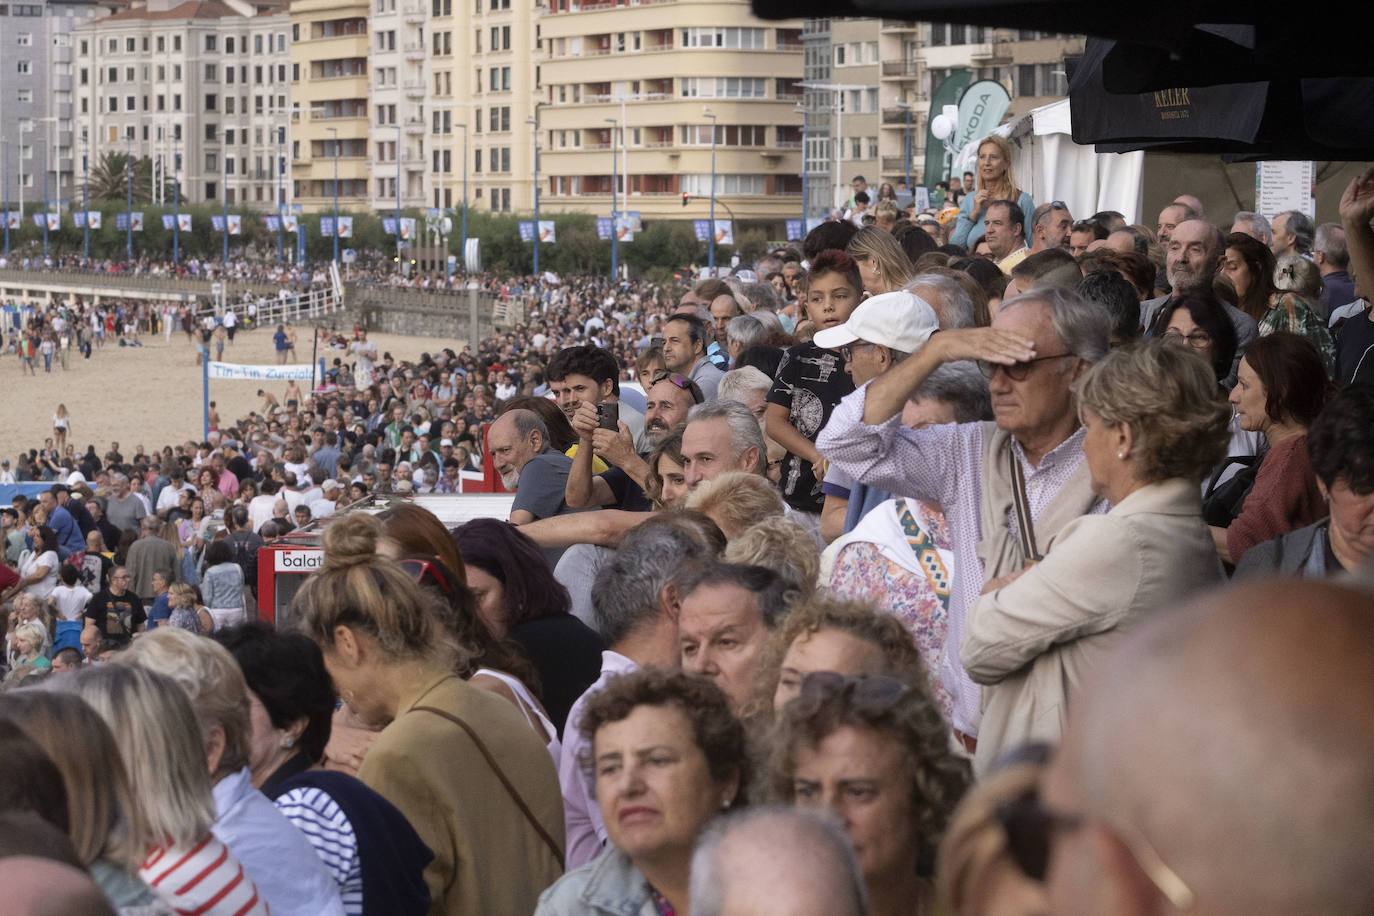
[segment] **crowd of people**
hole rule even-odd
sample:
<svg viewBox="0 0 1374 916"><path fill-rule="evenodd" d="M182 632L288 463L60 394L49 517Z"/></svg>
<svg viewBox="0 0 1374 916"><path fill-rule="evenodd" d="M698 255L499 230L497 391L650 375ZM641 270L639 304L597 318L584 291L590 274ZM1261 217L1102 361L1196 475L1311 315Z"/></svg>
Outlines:
<svg viewBox="0 0 1374 916"><path fill-rule="evenodd" d="M1148 229L1106 212L1076 221L1064 202L1035 205L1016 183L1002 142L987 140L956 218L931 226L863 203L747 268L679 290L593 278L509 280L508 291L531 301L526 323L480 344L399 363L361 332L324 334L333 365L317 390L260 391L262 407L195 440L150 452L87 448L25 474L51 484L3 508L7 674L0 700L0 867L15 911L166 913L900 914L1371 913L1369 798L1374 787L1374 393L1366 277L1374 277L1374 169L1346 189L1337 225L1238 213L1226 231L1183 194ZM300 528L321 532L323 566L303 581L279 630L255 622L258 548ZM509 518L473 520L451 530L407 494L459 492L485 459L513 498Z"/></svg>

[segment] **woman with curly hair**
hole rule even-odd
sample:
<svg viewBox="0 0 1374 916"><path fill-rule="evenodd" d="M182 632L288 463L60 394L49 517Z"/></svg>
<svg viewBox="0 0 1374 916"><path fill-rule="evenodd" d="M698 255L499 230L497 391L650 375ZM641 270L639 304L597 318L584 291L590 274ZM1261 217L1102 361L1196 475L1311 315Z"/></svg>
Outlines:
<svg viewBox="0 0 1374 916"><path fill-rule="evenodd" d="M600 856L563 877L541 895L536 916L689 913L688 887L691 858L698 836L716 816L742 802L748 775L745 733L724 692L709 679L681 671L646 667L618 676L592 695L582 712L579 727L591 750L581 764L589 773L610 843Z"/></svg>
<svg viewBox="0 0 1374 916"><path fill-rule="evenodd" d="M953 752L949 728L925 688L883 675L850 677L832 671L816 671L803 677L799 697L784 707L770 737L766 784L771 797L780 803L829 808L842 821L855 850L866 883L872 916L912 916L933 911L935 854L952 813L970 782L969 761Z"/></svg>
<svg viewBox="0 0 1374 916"><path fill-rule="evenodd" d="M897 617L862 602L845 600L823 592L793 610L770 639L761 667L754 698L747 709L749 716L771 718L799 695L804 677L822 670L852 677L883 675L917 688L939 680L928 676L912 637Z"/></svg>
<svg viewBox="0 0 1374 916"><path fill-rule="evenodd" d="M1108 514L1083 516L1061 529L1042 561L988 582L969 612L959 658L973 680L982 685L983 717L976 749L975 769L984 774L1004 751L1029 741L1057 742L1068 714L1068 697L1133 627L1156 611L1225 580L1209 530L1202 517L1200 481L1226 452L1230 409L1217 385L1215 369L1189 348L1153 340L1113 350L1078 381L1079 415L1087 434L1083 446L1093 491L1113 505Z"/></svg>

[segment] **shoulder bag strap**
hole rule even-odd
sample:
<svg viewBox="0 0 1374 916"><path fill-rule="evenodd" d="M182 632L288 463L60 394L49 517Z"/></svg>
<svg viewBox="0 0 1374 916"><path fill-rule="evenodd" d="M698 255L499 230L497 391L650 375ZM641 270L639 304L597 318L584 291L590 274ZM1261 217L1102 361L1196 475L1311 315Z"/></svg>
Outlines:
<svg viewBox="0 0 1374 916"><path fill-rule="evenodd" d="M1028 566L1043 559L1036 546L1032 518L1025 486L1023 471L1016 456L1014 449L1008 448L1007 453L1012 481L1013 503L1018 529L1019 541Z"/></svg>
<svg viewBox="0 0 1374 916"><path fill-rule="evenodd" d="M484 743L472 727L459 717L439 708L428 706L415 706L412 710L432 713L457 725L466 732L526 819L549 848L559 863L560 867L564 867L564 855L558 844L539 821L515 788Z"/></svg>

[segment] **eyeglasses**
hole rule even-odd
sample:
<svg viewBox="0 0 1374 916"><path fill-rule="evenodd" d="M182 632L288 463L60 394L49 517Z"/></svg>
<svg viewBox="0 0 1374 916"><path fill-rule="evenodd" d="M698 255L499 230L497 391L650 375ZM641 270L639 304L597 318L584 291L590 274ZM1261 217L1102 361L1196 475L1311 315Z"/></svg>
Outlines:
<svg viewBox="0 0 1374 916"><path fill-rule="evenodd" d="M882 712L892 707L910 691L909 685L897 679L885 676L847 676L831 671L817 671L803 675L799 697L817 703L841 696L851 701L856 710L871 712Z"/></svg>
<svg viewBox="0 0 1374 916"><path fill-rule="evenodd" d="M704 396L697 384L690 379L667 371L660 371L654 375L651 381L651 386L666 380L682 390L689 392L693 398L695 405L703 402Z"/></svg>
<svg viewBox="0 0 1374 916"><path fill-rule="evenodd" d="M845 362L852 362L855 350L861 347L875 347L880 345L864 341L856 341L856 342L839 347L837 351Z"/></svg>
<svg viewBox="0 0 1374 916"><path fill-rule="evenodd" d="M1185 335L1176 329L1170 329L1164 331L1163 339L1175 344L1186 343L1191 349L1203 349L1212 343L1211 335L1204 330L1198 329Z"/></svg>
<svg viewBox="0 0 1374 916"><path fill-rule="evenodd" d="M1084 816L1053 811L1042 804L1037 795L1032 793L1014 801L998 806L993 814L1006 835L1008 851L1020 870L1032 880L1043 882L1047 875L1050 855L1056 834L1082 829L1087 820ZM1176 910L1190 910L1195 904L1196 896L1183 880L1163 859L1141 831L1126 822L1112 822L1107 825L1122 841L1143 873L1168 900Z"/></svg>
<svg viewBox="0 0 1374 916"><path fill-rule="evenodd" d="M985 378L992 380L999 369L1003 371L1014 381L1023 381L1029 374L1034 364L1048 360L1074 356L1070 353L1062 353L1039 357L1007 365L999 364L984 360L977 360L978 368Z"/></svg>

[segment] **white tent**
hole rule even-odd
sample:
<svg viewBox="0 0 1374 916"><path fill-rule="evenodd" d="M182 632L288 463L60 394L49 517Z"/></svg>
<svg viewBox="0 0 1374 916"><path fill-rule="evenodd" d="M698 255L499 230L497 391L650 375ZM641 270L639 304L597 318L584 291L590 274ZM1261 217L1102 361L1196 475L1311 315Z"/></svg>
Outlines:
<svg viewBox="0 0 1374 916"><path fill-rule="evenodd" d="M1140 223L1144 153L1140 151L1121 154L1099 154L1090 146L1080 146L1071 140L1069 100L1065 99L1033 110L996 128L993 132L1009 139L1015 151L1013 165L1018 184L1039 204L1057 200L1065 201L1076 220L1103 210L1114 210L1124 214L1129 223ZM977 141L973 141L961 151L952 174L975 170Z"/></svg>

